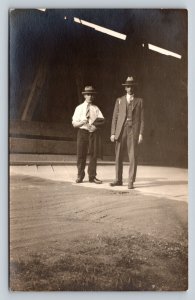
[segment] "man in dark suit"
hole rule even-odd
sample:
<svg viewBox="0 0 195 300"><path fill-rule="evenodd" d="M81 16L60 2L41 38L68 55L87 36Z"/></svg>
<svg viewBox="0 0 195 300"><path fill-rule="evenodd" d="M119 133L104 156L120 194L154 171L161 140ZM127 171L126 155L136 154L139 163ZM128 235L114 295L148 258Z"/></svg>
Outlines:
<svg viewBox="0 0 195 300"><path fill-rule="evenodd" d="M114 186L121 186L123 183L122 175L123 171L123 164L124 150L127 149L129 160L129 169L128 188L132 190L136 175L137 168L138 150L138 144L142 142L143 138L144 120L143 100L141 98L137 98L134 94L134 88L137 83L135 82L133 77L128 77L126 81L123 85L127 94L117 99L116 102L113 114L111 130L111 136L110 138L112 142L116 142L116 180L109 185Z"/></svg>

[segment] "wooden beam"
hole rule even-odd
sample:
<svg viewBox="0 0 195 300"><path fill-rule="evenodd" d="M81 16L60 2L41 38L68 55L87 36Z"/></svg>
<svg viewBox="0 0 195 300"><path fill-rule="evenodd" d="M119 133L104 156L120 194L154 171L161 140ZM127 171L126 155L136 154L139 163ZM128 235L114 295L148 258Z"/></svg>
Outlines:
<svg viewBox="0 0 195 300"><path fill-rule="evenodd" d="M30 121L32 118L33 114L38 102L40 93L42 89L44 81L45 81L46 73L46 67L45 63L41 63L38 70L33 82L32 87L31 89L22 114L21 119L23 121Z"/></svg>

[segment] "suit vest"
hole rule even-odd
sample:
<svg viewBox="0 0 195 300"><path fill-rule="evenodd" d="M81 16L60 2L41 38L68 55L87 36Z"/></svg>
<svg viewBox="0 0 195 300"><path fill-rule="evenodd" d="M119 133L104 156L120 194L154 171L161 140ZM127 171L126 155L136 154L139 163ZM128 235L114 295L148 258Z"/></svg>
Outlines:
<svg viewBox="0 0 195 300"><path fill-rule="evenodd" d="M129 102L131 103L126 102L126 123L128 123L128 125L132 126L132 101Z"/></svg>

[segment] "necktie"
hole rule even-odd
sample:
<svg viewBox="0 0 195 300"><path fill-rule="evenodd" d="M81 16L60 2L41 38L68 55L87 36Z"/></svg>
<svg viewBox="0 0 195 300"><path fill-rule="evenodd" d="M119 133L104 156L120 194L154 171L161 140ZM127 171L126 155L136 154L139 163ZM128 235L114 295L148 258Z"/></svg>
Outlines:
<svg viewBox="0 0 195 300"><path fill-rule="evenodd" d="M86 117L88 121L90 117L90 103L88 103L87 106L86 113Z"/></svg>

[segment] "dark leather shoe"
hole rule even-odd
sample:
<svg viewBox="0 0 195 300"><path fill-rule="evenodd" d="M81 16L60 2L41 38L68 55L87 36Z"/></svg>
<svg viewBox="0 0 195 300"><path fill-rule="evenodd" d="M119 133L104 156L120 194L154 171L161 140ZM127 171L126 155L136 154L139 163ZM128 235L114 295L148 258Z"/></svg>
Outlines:
<svg viewBox="0 0 195 300"><path fill-rule="evenodd" d="M83 181L83 179L79 177L76 179L76 183L82 183Z"/></svg>
<svg viewBox="0 0 195 300"><path fill-rule="evenodd" d="M102 181L96 178L96 177L94 178L89 178L89 182L91 183L102 184Z"/></svg>
<svg viewBox="0 0 195 300"><path fill-rule="evenodd" d="M119 181L115 181L111 183L110 182L110 186L114 187L115 186L122 186L123 184L123 183Z"/></svg>
<svg viewBox="0 0 195 300"><path fill-rule="evenodd" d="M133 183L131 181L128 185L128 189L134 189Z"/></svg>

